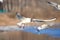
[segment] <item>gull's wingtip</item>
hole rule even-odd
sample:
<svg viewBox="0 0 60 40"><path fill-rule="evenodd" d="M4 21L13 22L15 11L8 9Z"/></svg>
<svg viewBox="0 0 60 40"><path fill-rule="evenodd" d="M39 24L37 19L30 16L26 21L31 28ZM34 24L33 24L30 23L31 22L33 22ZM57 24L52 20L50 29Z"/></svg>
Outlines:
<svg viewBox="0 0 60 40"><path fill-rule="evenodd" d="M52 18L52 20L56 20L58 18L54 17L56 18Z"/></svg>

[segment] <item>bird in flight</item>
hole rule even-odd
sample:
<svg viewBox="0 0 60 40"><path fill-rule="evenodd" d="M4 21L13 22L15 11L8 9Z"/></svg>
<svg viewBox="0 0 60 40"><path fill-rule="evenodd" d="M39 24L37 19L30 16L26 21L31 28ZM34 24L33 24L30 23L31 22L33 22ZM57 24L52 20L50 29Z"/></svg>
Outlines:
<svg viewBox="0 0 60 40"><path fill-rule="evenodd" d="M54 2L47 2L49 5L57 9L58 10L60 10L60 4L58 4Z"/></svg>
<svg viewBox="0 0 60 40"><path fill-rule="evenodd" d="M46 24L44 24L38 27L37 29L40 29L38 30L45 28L49 25L51 26L55 23L51 22L56 20L56 18L48 19L49 20L38 19L34 19L22 16L20 13L16 13L16 17L20 20L19 24L18 22L17 25L22 27L23 29L25 25L23 24L27 23L36 22L46 22Z"/></svg>

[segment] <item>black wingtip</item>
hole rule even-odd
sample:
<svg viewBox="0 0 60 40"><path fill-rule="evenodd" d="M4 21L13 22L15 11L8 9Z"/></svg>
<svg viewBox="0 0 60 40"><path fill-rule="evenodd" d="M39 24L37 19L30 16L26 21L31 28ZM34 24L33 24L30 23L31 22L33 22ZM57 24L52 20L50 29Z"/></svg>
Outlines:
<svg viewBox="0 0 60 40"><path fill-rule="evenodd" d="M50 4L51 4L51 2L47 2Z"/></svg>

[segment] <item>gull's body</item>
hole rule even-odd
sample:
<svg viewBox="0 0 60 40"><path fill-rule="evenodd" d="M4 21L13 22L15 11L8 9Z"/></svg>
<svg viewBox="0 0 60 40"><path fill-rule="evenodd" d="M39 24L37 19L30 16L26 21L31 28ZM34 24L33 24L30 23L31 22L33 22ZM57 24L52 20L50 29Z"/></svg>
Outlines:
<svg viewBox="0 0 60 40"><path fill-rule="evenodd" d="M30 23L31 22L31 18L24 18L20 20L22 21L18 23L17 24L17 25L22 26L24 26L24 23Z"/></svg>
<svg viewBox="0 0 60 40"><path fill-rule="evenodd" d="M31 22L31 18L27 18L20 15L20 13L17 13L16 16L20 21L20 22L16 24L19 26L24 26L24 23L30 23Z"/></svg>
<svg viewBox="0 0 60 40"><path fill-rule="evenodd" d="M25 23L36 22L45 22L47 23L40 26L36 28L39 29L37 30L43 29L47 27L49 26L47 25L51 26L55 23L51 22L57 19L55 18L47 20L38 19L34 19L23 17L19 14L21 13L17 13L16 17L17 15L17 17L20 21L20 22L16 24L19 26L24 26Z"/></svg>
<svg viewBox="0 0 60 40"><path fill-rule="evenodd" d="M58 10L60 10L60 5L54 2L48 2L48 4L54 7Z"/></svg>

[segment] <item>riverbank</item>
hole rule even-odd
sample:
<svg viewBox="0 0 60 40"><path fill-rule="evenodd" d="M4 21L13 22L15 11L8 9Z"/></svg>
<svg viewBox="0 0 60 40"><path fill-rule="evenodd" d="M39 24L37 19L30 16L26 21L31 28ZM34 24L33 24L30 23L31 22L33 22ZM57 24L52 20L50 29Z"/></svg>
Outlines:
<svg viewBox="0 0 60 40"><path fill-rule="evenodd" d="M17 22L19 22L19 20L15 18L10 18L8 14L0 14L0 25L16 25Z"/></svg>

